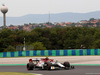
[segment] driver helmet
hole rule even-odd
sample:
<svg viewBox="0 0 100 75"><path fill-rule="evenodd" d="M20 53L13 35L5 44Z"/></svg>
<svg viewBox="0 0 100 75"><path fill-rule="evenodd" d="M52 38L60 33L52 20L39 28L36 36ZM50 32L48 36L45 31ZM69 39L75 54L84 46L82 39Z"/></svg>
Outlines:
<svg viewBox="0 0 100 75"><path fill-rule="evenodd" d="M45 60L49 60L48 56L47 58L46 56Z"/></svg>

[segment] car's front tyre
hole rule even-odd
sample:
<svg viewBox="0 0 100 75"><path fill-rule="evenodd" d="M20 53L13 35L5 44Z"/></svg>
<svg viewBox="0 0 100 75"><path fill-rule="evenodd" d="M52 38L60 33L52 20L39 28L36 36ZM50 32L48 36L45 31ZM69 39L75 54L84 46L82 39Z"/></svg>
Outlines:
<svg viewBox="0 0 100 75"><path fill-rule="evenodd" d="M70 63L68 62L64 62L64 64L63 64L65 67L65 69L69 69L70 67Z"/></svg>
<svg viewBox="0 0 100 75"><path fill-rule="evenodd" d="M27 66L27 70L33 70L34 68L34 64L32 63L28 63Z"/></svg>

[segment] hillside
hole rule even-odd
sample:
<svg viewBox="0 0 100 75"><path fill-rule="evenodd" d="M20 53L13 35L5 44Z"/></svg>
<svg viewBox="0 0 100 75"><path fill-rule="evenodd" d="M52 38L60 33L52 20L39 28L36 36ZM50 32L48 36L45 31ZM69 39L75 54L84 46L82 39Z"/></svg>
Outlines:
<svg viewBox="0 0 100 75"><path fill-rule="evenodd" d="M50 14L50 22L78 22L82 20L89 20L91 18L96 18L96 19L100 18L100 11L95 11L97 12L83 13L73 13L69 12L61 13L54 14ZM14 25L23 25L25 23L41 23L48 22L49 18L49 14L30 14L28 15L27 15L19 17L7 17L7 25L13 24ZM3 20L1 16L0 19L0 25L3 25L2 21L3 23L2 19Z"/></svg>

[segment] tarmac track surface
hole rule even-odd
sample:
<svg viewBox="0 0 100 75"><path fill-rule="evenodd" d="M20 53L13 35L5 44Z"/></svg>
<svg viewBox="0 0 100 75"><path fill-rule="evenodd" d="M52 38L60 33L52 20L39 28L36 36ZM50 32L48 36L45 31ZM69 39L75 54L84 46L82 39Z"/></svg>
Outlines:
<svg viewBox="0 0 100 75"><path fill-rule="evenodd" d="M31 73L39 74L46 75L100 75L100 66L75 66L75 69L65 70L54 70L48 71L50 70L38 70L32 71L34 70L30 71L27 71L26 66L0 66L0 72L18 72Z"/></svg>

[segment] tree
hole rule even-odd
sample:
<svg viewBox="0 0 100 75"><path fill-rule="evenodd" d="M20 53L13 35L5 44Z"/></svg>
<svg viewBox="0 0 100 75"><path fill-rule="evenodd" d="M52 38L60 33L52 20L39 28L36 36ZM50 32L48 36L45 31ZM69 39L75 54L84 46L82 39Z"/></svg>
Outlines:
<svg viewBox="0 0 100 75"><path fill-rule="evenodd" d="M90 18L89 22L90 21L94 21L95 19L94 18Z"/></svg>
<svg viewBox="0 0 100 75"><path fill-rule="evenodd" d="M33 51L34 50L46 50L46 46L45 48L42 42L36 42L30 45L34 47Z"/></svg>
<svg viewBox="0 0 100 75"><path fill-rule="evenodd" d="M99 26L100 28L100 22L98 22L96 24L98 29Z"/></svg>
<svg viewBox="0 0 100 75"><path fill-rule="evenodd" d="M12 52L17 50L12 46L11 45L7 47L4 51L5 52Z"/></svg>
<svg viewBox="0 0 100 75"><path fill-rule="evenodd" d="M100 48L100 40L96 40L94 43L94 48L97 48L95 49Z"/></svg>
<svg viewBox="0 0 100 75"><path fill-rule="evenodd" d="M13 33L12 32L10 29L2 29L0 32L0 37L5 38L6 38Z"/></svg>

